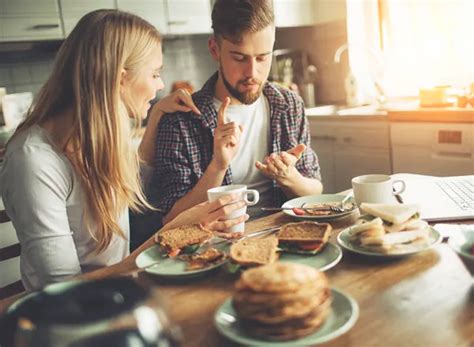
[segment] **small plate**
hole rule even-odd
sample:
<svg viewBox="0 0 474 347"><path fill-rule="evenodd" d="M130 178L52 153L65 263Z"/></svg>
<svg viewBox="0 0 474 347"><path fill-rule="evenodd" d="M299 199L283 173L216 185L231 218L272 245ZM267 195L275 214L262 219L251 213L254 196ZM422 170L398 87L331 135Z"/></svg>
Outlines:
<svg viewBox="0 0 474 347"><path fill-rule="evenodd" d="M319 195L305 196L293 199L286 202L281 206L284 208L288 207L293 208L300 208L303 203L310 204L322 203L335 202L341 202L345 197L345 195L326 194ZM355 205L354 209L339 213L328 215L323 216L301 215L297 215L291 210L283 210L283 212L290 216L300 219L305 219L326 221L348 215L357 209L355 202L352 196L347 202Z"/></svg>
<svg viewBox="0 0 474 347"><path fill-rule="evenodd" d="M402 257L418 253L424 251L441 242L442 238L440 233L431 227L430 226L429 244L425 247L417 249L408 249L407 251L400 253L395 253L389 254L377 252L373 250L367 249L358 245L351 241L349 236L350 226L340 232L338 236L337 235L337 240L340 246L349 251L360 254L369 256L373 256L385 258L393 258Z"/></svg>
<svg viewBox="0 0 474 347"><path fill-rule="evenodd" d="M280 252L279 260L283 262L293 262L310 266L317 269L321 271L325 271L333 267L338 264L342 257L342 251L338 245L328 242L324 247L322 251L314 255L308 254L301 254L284 252Z"/></svg>
<svg viewBox="0 0 474 347"><path fill-rule="evenodd" d="M339 290L332 288L333 301L331 305L331 311L324 324L315 333L299 339L282 342L268 341L257 338L247 334L239 325L238 318L231 304L231 299L226 300L217 310L214 317L214 322L219 332L226 337L233 341L246 346L290 347L299 346L308 346L327 342L347 332L354 325L358 318L359 314L359 308L357 303L353 298Z"/></svg>
<svg viewBox="0 0 474 347"><path fill-rule="evenodd" d="M139 254L135 261L138 268L144 268L148 267L145 271L151 274L167 277L192 277L200 275L212 270L223 265L227 260L227 258L210 266L200 269L188 271L186 270L187 262L178 257L172 258L168 257L164 249L158 245L154 245ZM219 244L211 247L213 247L228 254L229 244ZM154 263L157 263L151 267L150 265Z"/></svg>

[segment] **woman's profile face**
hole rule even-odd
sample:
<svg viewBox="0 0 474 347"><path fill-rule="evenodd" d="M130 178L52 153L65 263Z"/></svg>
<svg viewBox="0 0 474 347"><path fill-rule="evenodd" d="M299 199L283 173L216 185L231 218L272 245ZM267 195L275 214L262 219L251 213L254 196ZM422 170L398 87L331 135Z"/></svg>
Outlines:
<svg viewBox="0 0 474 347"><path fill-rule="evenodd" d="M130 102L139 113L140 117L145 118L150 107L150 102L156 97L156 93L164 88L164 84L161 77L161 71L163 63L163 59L161 45L157 45L153 50L150 57L136 73L135 76L131 76L127 71L122 79L122 96L127 94L127 100L124 102Z"/></svg>

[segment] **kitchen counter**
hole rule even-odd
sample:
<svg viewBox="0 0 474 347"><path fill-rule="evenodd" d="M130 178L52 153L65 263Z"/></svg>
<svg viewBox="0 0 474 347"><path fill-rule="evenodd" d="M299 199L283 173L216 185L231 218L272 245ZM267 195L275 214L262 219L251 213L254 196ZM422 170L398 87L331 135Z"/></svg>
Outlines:
<svg viewBox="0 0 474 347"><path fill-rule="evenodd" d="M448 123L474 123L474 108L461 108L457 107L435 108L424 108L416 107L418 108L406 109L394 109L388 111L388 118L390 122L425 122Z"/></svg>
<svg viewBox="0 0 474 347"><path fill-rule="evenodd" d="M474 123L474 108L470 107L464 108L455 107L435 108L420 108L417 101L401 102L388 104L386 109L381 110L374 105L363 106L359 107L348 107L336 105L328 105L309 108L305 108L305 113L310 120L315 119L333 121L348 120L357 121L361 120L380 121L401 122L424 122L447 123Z"/></svg>

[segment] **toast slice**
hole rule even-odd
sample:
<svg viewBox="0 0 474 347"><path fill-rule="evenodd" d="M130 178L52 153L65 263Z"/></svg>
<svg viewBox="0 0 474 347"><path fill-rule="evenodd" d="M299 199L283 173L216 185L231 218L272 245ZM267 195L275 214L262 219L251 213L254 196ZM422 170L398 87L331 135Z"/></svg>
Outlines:
<svg viewBox="0 0 474 347"><path fill-rule="evenodd" d="M331 225L327 223L319 223L306 221L304 222L290 223L283 225L279 232L277 234L279 241L286 242L297 242L302 243L307 242L311 243L315 242L319 242L326 243L329 239L332 229Z"/></svg>
<svg viewBox="0 0 474 347"><path fill-rule="evenodd" d="M198 244L201 244L213 237L213 232L209 230L203 228L197 224L191 225L181 226L177 228L162 231L157 234L155 239L158 244L163 247L167 249L168 251L179 250L187 246Z"/></svg>
<svg viewBox="0 0 474 347"><path fill-rule="evenodd" d="M252 238L239 241L233 244L230 249L230 257L233 263L245 266L256 266L274 263L278 258L277 250L278 244L278 240L276 236L272 235L264 238Z"/></svg>

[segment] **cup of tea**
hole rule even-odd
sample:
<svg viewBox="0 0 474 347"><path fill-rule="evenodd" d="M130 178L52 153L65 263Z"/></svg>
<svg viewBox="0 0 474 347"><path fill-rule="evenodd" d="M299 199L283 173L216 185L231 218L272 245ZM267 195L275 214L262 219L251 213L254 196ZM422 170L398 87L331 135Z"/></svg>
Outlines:
<svg viewBox="0 0 474 347"><path fill-rule="evenodd" d="M251 189L247 189L247 185L228 185L209 189L207 192L209 202L216 200L221 197L232 194L236 194L242 200L246 202L246 206L233 212L229 215L228 219L232 219L237 218L245 214L248 206L252 206L258 203L259 199L259 191ZM245 232L245 222L241 223L233 226L225 230L227 232Z"/></svg>
<svg viewBox="0 0 474 347"><path fill-rule="evenodd" d="M352 186L355 200L358 206L362 203L390 203L394 202L394 196L400 194L405 190L406 186L405 182L402 180L393 180L389 175L379 174L370 174L356 177L352 179ZM398 189L395 187L398 186Z"/></svg>

